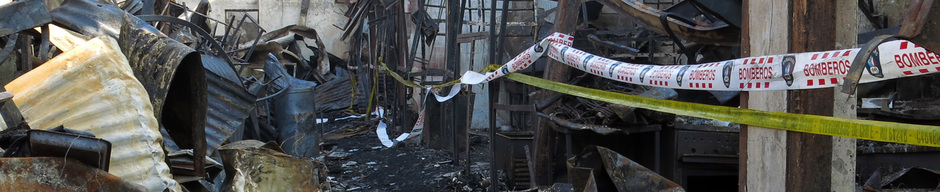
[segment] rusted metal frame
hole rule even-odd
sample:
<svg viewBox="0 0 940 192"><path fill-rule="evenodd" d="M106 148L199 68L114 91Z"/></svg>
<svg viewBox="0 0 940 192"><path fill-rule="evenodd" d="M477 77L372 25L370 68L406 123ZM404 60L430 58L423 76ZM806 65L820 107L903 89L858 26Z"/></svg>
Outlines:
<svg viewBox="0 0 940 192"><path fill-rule="evenodd" d="M233 14L232 16L227 23L223 36L220 42L223 46L223 48L227 48L232 45L230 44L229 43L229 37L230 33L233 28L232 23L234 22L235 18L235 17ZM236 45L238 44L233 44Z"/></svg>
<svg viewBox="0 0 940 192"><path fill-rule="evenodd" d="M225 52L222 46L216 41L212 37L209 33L190 22L176 18L167 16L157 15L142 15L137 17L147 22L153 22L157 21L178 24L191 29L201 36L205 38L213 48L218 49L214 55L225 60L231 66L232 70L236 70L231 59Z"/></svg>
<svg viewBox="0 0 940 192"><path fill-rule="evenodd" d="M234 51L238 49L238 47L237 46L241 36L238 35L240 31L242 25L247 17L243 16L239 21L238 26L237 24L235 28L233 28L234 30L231 35L234 39L231 41L235 46L232 47L230 51ZM243 62L246 62L248 60L243 60Z"/></svg>
<svg viewBox="0 0 940 192"><path fill-rule="evenodd" d="M343 28L344 32L341 39L346 40L352 33L355 29L360 27L363 15L365 11L368 11L368 6L372 4L372 0L367 0L363 1L360 1L356 4L355 9L349 9L352 10L357 10L347 23L347 25Z"/></svg>
<svg viewBox="0 0 940 192"><path fill-rule="evenodd" d="M390 89L395 89L389 85L387 76L380 76L382 68L378 67L378 59L392 66L398 66L397 60L389 60L389 56L395 54L395 50L388 48L393 47L397 39L389 39L394 36L395 32L388 29L393 26L397 20L394 16L394 11L390 11L390 7L397 3L394 2L390 5L382 5L383 1L379 1L375 6L373 15L374 19L369 20L370 25L374 27L373 33L376 50L375 51L376 62L373 66L376 73L376 87L382 85L381 89L376 90L382 92L376 94L376 102L375 106L383 106L393 114L397 113L397 105L393 105L395 101L390 100L389 97L394 95L389 94ZM388 73L393 73L398 67L393 67L384 72ZM401 122L390 118L392 127L396 124ZM383 99L379 101L379 95L384 95ZM399 119L402 115L398 115Z"/></svg>
<svg viewBox="0 0 940 192"><path fill-rule="evenodd" d="M250 57L252 54L256 45L257 45L260 40L261 36L266 32L264 29L260 29L260 30L257 36L249 49L246 53L244 58L241 60L245 61L249 61ZM256 26L260 26L257 21L253 18L252 18L247 14L246 13L243 17L242 22L244 22L245 18L246 18ZM239 26L243 25L239 22ZM300 58L301 60L304 58ZM233 68L234 70L234 65Z"/></svg>

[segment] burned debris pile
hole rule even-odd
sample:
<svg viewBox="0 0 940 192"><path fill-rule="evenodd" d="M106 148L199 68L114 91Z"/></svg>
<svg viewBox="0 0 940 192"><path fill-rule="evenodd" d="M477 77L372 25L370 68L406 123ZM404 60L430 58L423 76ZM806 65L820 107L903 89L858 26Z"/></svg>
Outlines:
<svg viewBox="0 0 940 192"><path fill-rule="evenodd" d="M271 31L259 28L256 18L246 16L220 21L206 17L207 9L199 7L193 11L173 1L124 1L116 5L111 1L73 0L60 1L20 0L0 5L0 12L5 18L0 20L0 65L7 71L2 101L3 126L0 132L0 146L4 151L0 171L14 179L4 179L0 189L7 191L46 189L75 191L331 191L331 182L319 150L323 135L318 128L342 116L357 115L358 108L366 108L363 94L354 89L354 81L342 59L333 59L314 29L301 26L290 26Z"/></svg>
<svg viewBox="0 0 940 192"><path fill-rule="evenodd" d="M746 188L749 156L764 161L779 152L807 155L802 137L784 141L756 135L769 133L854 138L845 143L824 141L824 157L833 158L828 167L847 166L845 178L856 181L856 190L874 191L939 188L940 166L930 162L940 154L932 127L940 124L940 93L934 59L937 42L926 38L937 33L930 19L940 5L915 1L907 26L890 29L870 5L859 7L878 30L858 35L858 41L873 39L860 50L838 42L840 50L789 48L800 52L775 55L750 51L765 44L751 45L752 17L738 0L695 1L691 0L601 0L584 2L562 0L547 6L543 1L368 0L302 1L231 0L226 2L201 0L0 0L0 162L0 191L467 191L726 191ZM761 91L797 92L841 86L854 95L821 104L826 114L803 114L799 94L771 99ZM909 39L884 44L908 54L891 53L877 45L896 37ZM805 73L833 64L832 74L817 77ZM783 113L753 105L782 101ZM891 55L903 72L891 68Z"/></svg>

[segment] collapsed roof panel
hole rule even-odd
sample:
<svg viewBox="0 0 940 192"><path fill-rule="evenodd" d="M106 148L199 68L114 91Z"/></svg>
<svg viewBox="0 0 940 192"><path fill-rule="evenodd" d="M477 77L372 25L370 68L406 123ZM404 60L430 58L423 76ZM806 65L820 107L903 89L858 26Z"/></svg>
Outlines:
<svg viewBox="0 0 940 192"><path fill-rule="evenodd" d="M91 132L117 146L112 150L110 173L146 187L149 191L181 190L169 172L169 168L163 159L162 139L147 92L134 76L128 61L120 51L115 40L106 36L91 40L73 50L60 55L9 83L4 88L15 95L13 100L22 112L30 127L38 129L49 129L63 125L72 129Z"/></svg>

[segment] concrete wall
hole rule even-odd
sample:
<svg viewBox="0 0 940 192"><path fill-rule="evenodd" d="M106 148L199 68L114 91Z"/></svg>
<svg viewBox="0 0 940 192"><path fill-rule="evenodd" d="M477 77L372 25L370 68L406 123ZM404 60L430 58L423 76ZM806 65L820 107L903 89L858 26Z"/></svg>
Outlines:
<svg viewBox="0 0 940 192"><path fill-rule="evenodd" d="M298 24L300 19L301 0L209 0L211 8L208 17L221 21L226 21L225 14L226 10L258 10L258 21L260 26L267 31L272 31L289 25ZM307 17L305 19L305 26L316 29L328 52L332 53L341 57L345 57L349 49L349 41L340 40L343 30L335 26L345 26L348 19L343 13L349 8L344 4L337 4L332 0L311 0L309 6ZM185 5L191 9L195 9L200 0L177 0L177 2ZM308 45L314 45L311 40Z"/></svg>

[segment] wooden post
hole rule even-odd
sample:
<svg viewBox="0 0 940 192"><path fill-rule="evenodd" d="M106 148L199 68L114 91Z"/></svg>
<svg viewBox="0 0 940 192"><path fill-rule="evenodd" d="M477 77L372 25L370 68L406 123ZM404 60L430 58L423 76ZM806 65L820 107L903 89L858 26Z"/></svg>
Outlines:
<svg viewBox="0 0 940 192"><path fill-rule="evenodd" d="M741 191L854 191L855 157L855 139L850 139L796 132L788 132L781 136L782 131L749 127L742 130L741 137L741 152L747 151L741 157ZM848 0L824 1L797 0L789 2L773 2L766 0L745 0L744 27L742 46L743 56L750 56L818 51L855 47L855 36L857 32L856 1ZM770 110L780 110L782 105L790 113L809 114L855 118L855 100L853 95L833 94L838 91L831 88L826 89L794 90L783 93L765 92L751 92L742 96L753 109Z"/></svg>
<svg viewBox="0 0 940 192"><path fill-rule="evenodd" d="M536 134L533 142L534 148L531 154L535 157L534 165L531 169L535 169L535 183L538 185L552 185L554 177L552 172L553 168L553 159L555 147L555 135L550 123L546 121L538 121L542 124L538 130L534 130ZM578 0L558 0L558 5L556 9L555 20L553 31L574 35L577 24L578 14L581 7L582 1ZM553 81L564 82L569 79L570 71L570 67L562 63L555 61L549 61L542 78ZM541 94L537 94L534 101L537 103L543 101L553 94L552 92L543 90ZM554 110L554 105L543 110L543 112L549 112Z"/></svg>
<svg viewBox="0 0 940 192"><path fill-rule="evenodd" d="M787 191L831 191L833 187L833 162L833 136L828 136L796 132L788 132L787 139ZM835 1L821 1L795 0L791 2L794 21L791 25L791 43L790 52L794 53L831 50L836 47L836 28L837 10ZM834 109L834 88L823 88L821 89L797 90L789 90L788 105L788 113L810 114L828 116L832 116ZM853 35L856 33L850 33L845 35Z"/></svg>
<svg viewBox="0 0 940 192"><path fill-rule="evenodd" d="M740 162L740 185L741 191L785 191L786 175L786 144L787 136L786 131L748 126L743 128L740 134L741 155ZM789 18L789 6L786 1L768 0L744 0L744 4L742 40L742 56L756 56L787 53L788 49L789 36L787 24L791 22ZM745 94L742 98L746 108L769 111L784 111L786 107L786 91L756 91Z"/></svg>

